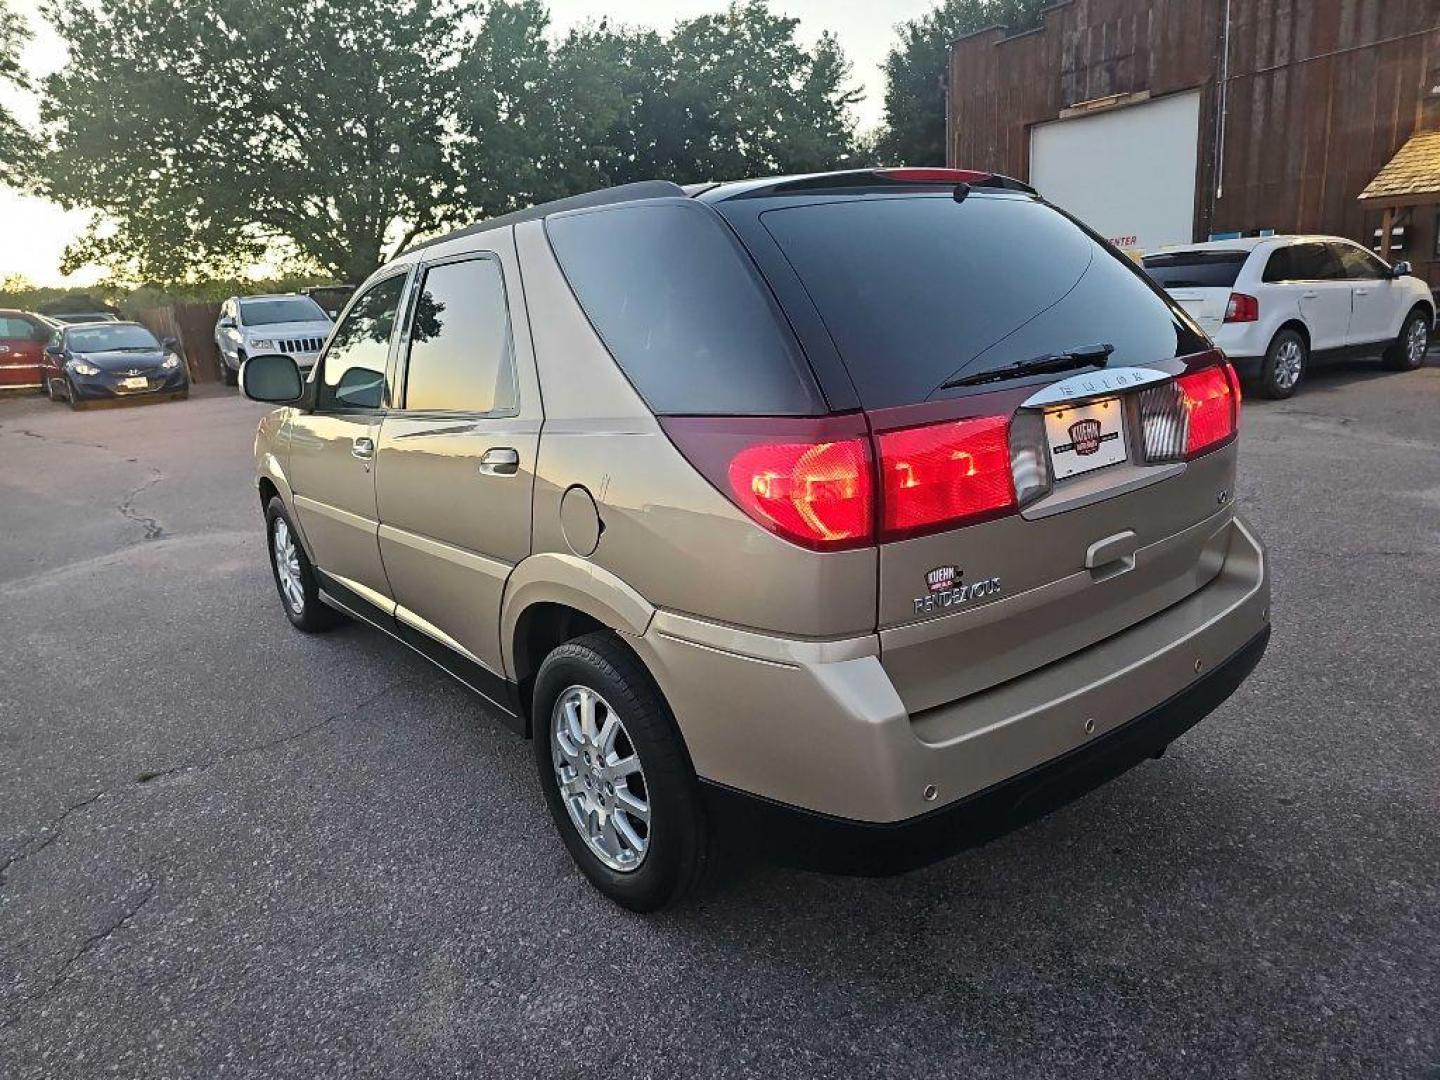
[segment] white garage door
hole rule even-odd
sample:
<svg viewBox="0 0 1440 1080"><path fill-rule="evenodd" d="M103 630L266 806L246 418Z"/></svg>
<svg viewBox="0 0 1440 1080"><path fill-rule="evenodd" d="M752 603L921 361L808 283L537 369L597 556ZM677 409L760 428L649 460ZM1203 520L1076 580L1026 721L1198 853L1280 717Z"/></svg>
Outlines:
<svg viewBox="0 0 1440 1080"><path fill-rule="evenodd" d="M1117 245L1130 251L1150 251L1165 245L1192 242L1195 205L1200 95L1195 91L1093 115L1057 121L1032 128L1030 181L1046 199L1069 211Z"/></svg>

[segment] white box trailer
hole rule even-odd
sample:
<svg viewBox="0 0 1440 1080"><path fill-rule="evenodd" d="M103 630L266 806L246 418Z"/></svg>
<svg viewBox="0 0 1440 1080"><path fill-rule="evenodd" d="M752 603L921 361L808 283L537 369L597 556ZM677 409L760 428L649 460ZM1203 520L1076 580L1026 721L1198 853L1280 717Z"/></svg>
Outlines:
<svg viewBox="0 0 1440 1080"><path fill-rule="evenodd" d="M1035 125L1031 128L1030 181L1047 200L1067 210L1103 236L1133 254L1194 241L1201 94L1197 90Z"/></svg>

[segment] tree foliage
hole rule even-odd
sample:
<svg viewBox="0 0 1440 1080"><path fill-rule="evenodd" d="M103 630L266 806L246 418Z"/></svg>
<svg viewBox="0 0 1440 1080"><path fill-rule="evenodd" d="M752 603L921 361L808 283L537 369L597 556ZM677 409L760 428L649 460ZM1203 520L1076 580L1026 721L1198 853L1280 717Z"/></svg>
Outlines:
<svg viewBox="0 0 1440 1080"><path fill-rule="evenodd" d="M1041 11L1055 0L945 0L924 16L898 25L899 43L889 52L884 66L886 79L884 125L873 152L878 160L888 164L941 165L945 164L945 77L950 43L960 36L998 24L1014 32L1038 25Z"/></svg>
<svg viewBox="0 0 1440 1080"><path fill-rule="evenodd" d="M0 0L0 86L16 90L29 89L29 80L21 64L21 53L30 36L28 25L22 16L8 6L6 0ZM19 121L4 105L0 103L0 183L15 183L22 177L24 164L34 155L35 145L30 135Z"/></svg>
<svg viewBox="0 0 1440 1080"><path fill-rule="evenodd" d="M555 196L641 178L694 180L834 166L852 149L847 62L829 35L808 51L795 40L796 20L773 15L761 0L679 23L671 34L590 23L553 42L541 0L349 0L195 0L179 5L159 0L50 0L47 12L70 48L71 64L45 82L42 117L50 144L42 190L65 205L98 208L103 222L67 253L67 268L98 261L122 278L171 282L238 270L267 257L357 282L413 237Z"/></svg>

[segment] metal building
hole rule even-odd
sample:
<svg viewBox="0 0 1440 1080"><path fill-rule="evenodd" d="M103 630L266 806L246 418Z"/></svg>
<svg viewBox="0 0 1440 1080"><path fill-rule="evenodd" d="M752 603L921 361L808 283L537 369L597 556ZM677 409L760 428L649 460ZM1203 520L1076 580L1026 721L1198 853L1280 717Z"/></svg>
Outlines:
<svg viewBox="0 0 1440 1080"><path fill-rule="evenodd" d="M991 168L1026 179L1126 248L1140 250L1234 234L1314 232L1350 236L1395 259L1408 259L1432 285L1440 284L1440 140L1426 135L1440 130L1440 0L1063 0L1044 11L1042 27L1010 37L1002 27L983 30L952 43L949 63L947 156L951 165Z"/></svg>

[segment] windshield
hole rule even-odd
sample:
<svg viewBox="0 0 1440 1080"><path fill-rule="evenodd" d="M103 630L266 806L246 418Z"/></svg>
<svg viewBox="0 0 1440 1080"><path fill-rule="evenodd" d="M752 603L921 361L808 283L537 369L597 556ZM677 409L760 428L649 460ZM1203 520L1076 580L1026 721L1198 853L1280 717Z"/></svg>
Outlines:
<svg viewBox="0 0 1440 1080"><path fill-rule="evenodd" d="M1143 261L1144 268L1151 278L1164 288L1233 288L1240 272L1248 257L1248 252L1239 251L1196 252L1192 251L1148 256Z"/></svg>
<svg viewBox="0 0 1440 1080"><path fill-rule="evenodd" d="M130 324L117 324L112 326L88 328L71 331L68 340L70 349L77 352L96 352L130 350L158 350L160 345L153 335L142 326Z"/></svg>
<svg viewBox="0 0 1440 1080"><path fill-rule="evenodd" d="M975 194L958 203L951 195L845 199L766 211L761 219L795 269L835 341L866 409L918 403L941 393L941 384L1050 354L1103 343L1115 346L1110 365L1147 364L1206 348L1130 260L1100 242L1064 214L1036 199Z"/></svg>
<svg viewBox="0 0 1440 1080"><path fill-rule="evenodd" d="M328 316L315 302L307 297L290 297L292 298L241 300L241 322L247 326L260 326L296 322L328 322Z"/></svg>

